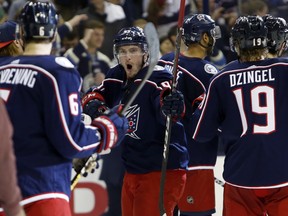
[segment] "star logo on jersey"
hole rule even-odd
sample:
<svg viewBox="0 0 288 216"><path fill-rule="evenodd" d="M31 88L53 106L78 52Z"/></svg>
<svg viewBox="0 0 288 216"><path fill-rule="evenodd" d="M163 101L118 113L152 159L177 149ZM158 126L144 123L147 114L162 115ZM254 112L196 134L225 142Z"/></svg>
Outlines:
<svg viewBox="0 0 288 216"><path fill-rule="evenodd" d="M125 115L128 120L128 130L126 135L127 135L135 139L139 139L141 138L136 135L136 132L138 128L139 115L140 111L140 107L137 106L139 105L136 105L129 107L125 114Z"/></svg>

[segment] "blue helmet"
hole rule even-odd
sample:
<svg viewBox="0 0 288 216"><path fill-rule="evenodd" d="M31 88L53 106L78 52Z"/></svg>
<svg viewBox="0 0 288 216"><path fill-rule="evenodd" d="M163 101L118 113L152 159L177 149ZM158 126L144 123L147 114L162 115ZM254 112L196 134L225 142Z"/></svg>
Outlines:
<svg viewBox="0 0 288 216"><path fill-rule="evenodd" d="M267 45L270 53L276 53L280 50L283 43L284 42L288 43L287 42L288 38L288 27L286 22L283 18L277 17L275 17L271 15L267 15L263 17L263 18L265 25L266 26L268 30L267 39Z"/></svg>
<svg viewBox="0 0 288 216"><path fill-rule="evenodd" d="M267 35L268 31L267 28L264 23L263 19L259 16L240 16L236 21L236 22L231 31L230 45L232 50L235 51L235 45L238 44L239 48L242 50L251 50L256 49L263 48L267 47Z"/></svg>
<svg viewBox="0 0 288 216"><path fill-rule="evenodd" d="M21 12L19 17L20 21L20 24L23 28L23 35L25 39L32 39L30 38L38 39L36 38L43 39L52 39L54 36L57 30L58 19L58 15L56 14L56 10L52 3L46 2L36 2L28 1L23 8Z"/></svg>
<svg viewBox="0 0 288 216"><path fill-rule="evenodd" d="M114 40L114 54L115 56L118 52L119 47L126 45L136 45L140 46L143 52L148 52L148 45L146 39L146 37L142 28L136 27L130 27L126 28L123 28L119 31Z"/></svg>
<svg viewBox="0 0 288 216"><path fill-rule="evenodd" d="M207 33L209 37L213 37L213 39L217 39L221 37L221 32L219 26L215 26L215 22L209 15L203 14L195 14L193 15L185 18L183 25L182 38L184 42L187 46L192 43L196 43L200 41L202 37L203 33Z"/></svg>

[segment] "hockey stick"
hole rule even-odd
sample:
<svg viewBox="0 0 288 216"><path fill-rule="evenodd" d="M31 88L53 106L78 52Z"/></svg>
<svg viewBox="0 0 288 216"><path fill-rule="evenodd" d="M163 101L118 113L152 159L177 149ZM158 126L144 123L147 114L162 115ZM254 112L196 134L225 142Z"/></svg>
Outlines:
<svg viewBox="0 0 288 216"><path fill-rule="evenodd" d="M124 105L122 109L119 114L123 116L127 110L133 102L139 93L142 89L144 85L151 75L154 69L154 68L158 61L159 53L159 38L156 30L154 25L150 22L145 25L144 30L148 46L149 56L149 64L147 72L136 89L129 98L127 102ZM71 181L71 190L73 190L77 184L83 173L84 175L85 171L85 167L90 163L91 157L89 157L85 162L84 166L82 167L80 171L76 173L76 174ZM106 151L101 153L99 154L106 154L110 153L110 151Z"/></svg>
<svg viewBox="0 0 288 216"><path fill-rule="evenodd" d="M171 115L167 115L166 120L165 138L164 143L163 157L162 164L161 172L160 187L159 202L160 216L162 216L166 215L166 213L164 205L164 192L166 173L167 166L169 153L170 137L171 133L172 123ZM171 91L174 91L176 87L176 79L178 64L179 55L180 51L181 41L182 27L184 19L185 4L185 0L181 0L179 12L177 30L176 45L174 61L172 72L173 77L172 82L172 87Z"/></svg>

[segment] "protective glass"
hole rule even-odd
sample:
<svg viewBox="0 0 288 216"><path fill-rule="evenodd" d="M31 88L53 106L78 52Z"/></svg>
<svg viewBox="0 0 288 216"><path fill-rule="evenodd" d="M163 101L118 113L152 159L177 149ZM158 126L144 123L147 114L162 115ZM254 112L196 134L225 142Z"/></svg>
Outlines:
<svg viewBox="0 0 288 216"><path fill-rule="evenodd" d="M215 28L211 29L210 32L211 36L215 39L217 39L221 38L221 30L219 26L215 26Z"/></svg>

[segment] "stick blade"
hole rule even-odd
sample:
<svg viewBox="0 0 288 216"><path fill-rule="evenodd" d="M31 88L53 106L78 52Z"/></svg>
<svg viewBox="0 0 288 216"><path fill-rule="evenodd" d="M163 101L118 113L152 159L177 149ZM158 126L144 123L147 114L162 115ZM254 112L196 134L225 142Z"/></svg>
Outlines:
<svg viewBox="0 0 288 216"><path fill-rule="evenodd" d="M144 30L149 49L149 64L154 66L157 64L159 57L160 47L159 43L159 39L157 31L153 23L149 22L145 25Z"/></svg>

